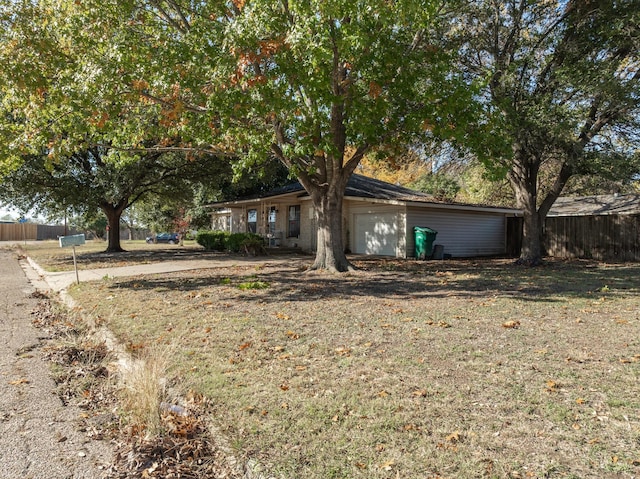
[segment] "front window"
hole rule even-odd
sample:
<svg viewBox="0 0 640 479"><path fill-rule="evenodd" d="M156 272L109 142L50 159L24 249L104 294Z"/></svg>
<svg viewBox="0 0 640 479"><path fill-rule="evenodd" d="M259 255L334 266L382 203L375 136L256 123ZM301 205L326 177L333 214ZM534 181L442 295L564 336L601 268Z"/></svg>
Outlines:
<svg viewBox="0 0 640 479"><path fill-rule="evenodd" d="M257 231L257 210L255 209L251 209L247 211L247 232L252 233L256 233Z"/></svg>
<svg viewBox="0 0 640 479"><path fill-rule="evenodd" d="M300 205L289 206L288 224L288 228L287 237L299 237L300 233Z"/></svg>
<svg viewBox="0 0 640 479"><path fill-rule="evenodd" d="M268 222L269 232L268 230L269 235L273 236L275 234L276 228L276 215L277 211L275 206L271 206L269 211Z"/></svg>

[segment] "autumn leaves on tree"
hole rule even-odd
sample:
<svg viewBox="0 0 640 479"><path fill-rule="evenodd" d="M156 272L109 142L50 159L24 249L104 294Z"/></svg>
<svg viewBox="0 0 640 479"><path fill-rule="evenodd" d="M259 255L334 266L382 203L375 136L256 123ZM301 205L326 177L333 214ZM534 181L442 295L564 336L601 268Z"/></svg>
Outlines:
<svg viewBox="0 0 640 479"><path fill-rule="evenodd" d="M313 202L318 227L317 254L313 267L344 272L351 267L344 253L342 204L346 183L364 157L391 146L413 147L428 139L447 140L484 161L496 175L507 175L525 214L524 262L536 263L540 257L540 234L544 216L570 176L588 168L592 157L615 149L623 159L638 148L638 0L607 2L443 2L435 0L385 0L173 2L134 0L44 0L0 6L1 99L4 113L1 128L6 170L21 162L22 155L45 152L53 160L95 146L105 147L107 162L135 161L136 154L169 153L193 157L209 153L213 161L232 163L237 171L276 157L300 180ZM553 164L557 172L549 185L542 185L538 174L542 164Z"/></svg>

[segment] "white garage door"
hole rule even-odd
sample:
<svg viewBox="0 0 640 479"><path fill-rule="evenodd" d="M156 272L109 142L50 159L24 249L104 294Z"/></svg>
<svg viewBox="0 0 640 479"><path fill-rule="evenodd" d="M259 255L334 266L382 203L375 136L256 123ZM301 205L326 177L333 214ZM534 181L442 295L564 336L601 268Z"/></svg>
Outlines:
<svg viewBox="0 0 640 479"><path fill-rule="evenodd" d="M391 256L395 257L398 243L397 218L397 214L393 213L367 213L367 214L355 214L355 253L360 254L365 254Z"/></svg>

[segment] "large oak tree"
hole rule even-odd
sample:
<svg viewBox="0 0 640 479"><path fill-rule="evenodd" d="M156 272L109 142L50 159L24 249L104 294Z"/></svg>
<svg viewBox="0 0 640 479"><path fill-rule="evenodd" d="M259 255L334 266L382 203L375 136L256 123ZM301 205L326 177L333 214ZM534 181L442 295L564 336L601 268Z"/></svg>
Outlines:
<svg viewBox="0 0 640 479"><path fill-rule="evenodd" d="M311 197L318 219L318 248L314 267L343 272L351 267L344 254L342 205L346 183L363 156L382 145L409 140L416 133L442 122L451 123L445 111L457 94L446 90L455 87L447 59L430 36L440 16L440 2L433 0L401 0L274 1L258 0L223 2L172 2L131 0L114 2L82 2L77 9L81 22L92 26L91 42L110 53L96 76L104 77L104 71L117 72L118 82L110 88L121 92L104 111L96 110L96 118L110 120L115 103L138 96L136 110L158 114L158 125L166 127L169 136L182 138L173 148L199 148L234 153L239 168L274 155L298 178Z"/></svg>
<svg viewBox="0 0 640 479"><path fill-rule="evenodd" d="M514 190L517 206L524 211L523 244L520 261L527 264L538 264L542 254L542 233L546 215L570 178L578 174L597 174L605 168L629 174L628 163L640 147L640 0L543 1L523 0L472 0L465 3L449 32L450 45L460 53L460 68L471 79L486 78L486 87L476 99L485 109L484 119L470 129L464 146L473 148L494 172L506 174Z"/></svg>

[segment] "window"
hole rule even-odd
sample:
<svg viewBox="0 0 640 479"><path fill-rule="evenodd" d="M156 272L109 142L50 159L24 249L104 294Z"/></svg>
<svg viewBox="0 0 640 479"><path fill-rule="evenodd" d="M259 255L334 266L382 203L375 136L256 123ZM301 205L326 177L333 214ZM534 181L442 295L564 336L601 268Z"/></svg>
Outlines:
<svg viewBox="0 0 640 479"><path fill-rule="evenodd" d="M288 226L287 237L299 237L300 233L300 205L289 206Z"/></svg>
<svg viewBox="0 0 640 479"><path fill-rule="evenodd" d="M252 233L256 233L257 231L257 210L255 209L249 209L247 212L247 232Z"/></svg>
<svg viewBox="0 0 640 479"><path fill-rule="evenodd" d="M275 206L273 206L269 208L268 225L269 229L268 232L270 235L274 235L276 231L276 216L277 210Z"/></svg>

